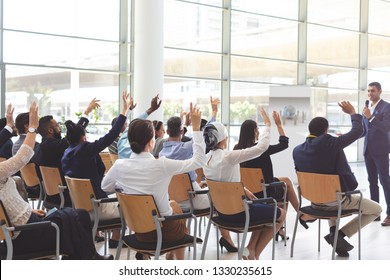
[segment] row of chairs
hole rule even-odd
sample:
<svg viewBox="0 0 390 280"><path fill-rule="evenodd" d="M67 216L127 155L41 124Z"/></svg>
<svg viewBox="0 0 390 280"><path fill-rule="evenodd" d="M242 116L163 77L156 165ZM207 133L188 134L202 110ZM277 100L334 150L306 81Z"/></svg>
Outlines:
<svg viewBox="0 0 390 280"><path fill-rule="evenodd" d="M67 183L75 208L83 208L94 213L93 238L98 230L105 231L115 228L122 227L122 234L116 258L120 257L120 249L123 242L130 248L146 254L154 255L157 260L159 255L175 248L191 245L194 249L194 259L196 255L196 244L202 241L196 237L197 220L193 210L173 218L191 218L194 222L194 233L191 237L187 236L183 243L171 244L166 244L157 241L157 248L153 246L137 243L134 234L125 235L127 226L135 232L144 232L149 231L153 228L158 230L161 221L169 217L160 217L152 196L139 196L118 194L122 221L99 221L98 214L98 208L101 203L110 202L116 199L109 199L97 200L94 195L92 185L88 179L79 179L66 177ZM239 247L238 259L241 258L245 243L247 232L260 228L273 227L275 234L276 219L257 225L249 224L249 216L242 224L228 225L219 219L214 210L217 209L219 213L231 214L244 211L248 215L248 207L252 202L245 199L242 182L238 183L230 183L207 180L211 205L208 214L201 215L210 215L201 257L203 259L205 255L210 227L212 223L219 227L243 234L243 238ZM327 187L330 191L324 201L333 201L342 195L340 186L337 175L323 175L298 172L298 189L300 206L295 223L293 239L291 249L291 258L293 254L297 224L300 214L307 213L318 219L338 219L337 228L340 218L346 216L358 213L360 218L360 210L345 212L340 211L331 215L321 215L317 212L313 213L311 206L302 206L302 197L319 204ZM273 203L276 212L277 202L270 198L256 201L262 203ZM186 195L187 199L197 194L191 189L189 183ZM275 241L273 241L272 250L272 257L274 260L275 250ZM141 216L140 211L143 207L142 205L150 207L141 211L145 211ZM187 174L180 174L181 179L189 178ZM360 230L359 232L359 260L360 258ZM326 180L322 178L332 176L332 180ZM131 209L136 204L139 211ZM141 229L137 226L137 221L140 221ZM335 250L332 251L332 259L334 259ZM145 218L151 218L147 224ZM61 185L61 180L59 180L57 186ZM183 197L186 192L182 191ZM8 224L9 229L13 227ZM6 230L2 226L2 231ZM105 244L105 253L107 249Z"/></svg>

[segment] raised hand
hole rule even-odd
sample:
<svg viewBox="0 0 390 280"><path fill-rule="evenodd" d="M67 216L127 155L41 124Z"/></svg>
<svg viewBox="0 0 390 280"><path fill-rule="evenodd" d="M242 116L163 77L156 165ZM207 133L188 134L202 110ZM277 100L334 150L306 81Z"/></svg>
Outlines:
<svg viewBox="0 0 390 280"><path fill-rule="evenodd" d="M342 111L350 115L354 114L356 113L355 109L349 101L341 101L343 102L339 102L338 104L342 109Z"/></svg>
<svg viewBox="0 0 390 280"><path fill-rule="evenodd" d="M89 115L93 110L100 107L100 104L97 102L100 102L100 100L98 100L95 98L93 98L90 102L88 106L85 110L84 113L85 115Z"/></svg>
<svg viewBox="0 0 390 280"><path fill-rule="evenodd" d="M210 97L210 102L212 110L212 117L215 118L216 118L218 111L218 105L219 105L221 101L220 102L220 98L213 98L211 95Z"/></svg>
<svg viewBox="0 0 390 280"><path fill-rule="evenodd" d="M192 105L192 101L190 104L190 114L192 125L193 131L200 131L201 115L201 111L197 107Z"/></svg>
<svg viewBox="0 0 390 280"><path fill-rule="evenodd" d="M271 125L271 123L268 115L263 106L262 108L261 106L260 111L261 115L265 124L265 126L270 127Z"/></svg>
<svg viewBox="0 0 390 280"><path fill-rule="evenodd" d="M14 125L14 120L13 116L14 108L11 103L7 106L6 117L6 125L12 128Z"/></svg>
<svg viewBox="0 0 390 280"><path fill-rule="evenodd" d="M38 128L38 107L35 101L31 104L29 111L29 127L36 128L34 129Z"/></svg>
<svg viewBox="0 0 390 280"><path fill-rule="evenodd" d="M156 96L152 98L150 108L149 107L147 111L146 111L148 114L149 115L158 109L159 109L160 106L162 102L162 100L159 101L159 94L156 95Z"/></svg>

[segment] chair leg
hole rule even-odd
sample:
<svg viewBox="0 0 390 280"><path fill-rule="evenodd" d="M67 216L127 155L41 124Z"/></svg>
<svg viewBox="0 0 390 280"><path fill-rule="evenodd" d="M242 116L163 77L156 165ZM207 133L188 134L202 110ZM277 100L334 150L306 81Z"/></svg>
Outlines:
<svg viewBox="0 0 390 280"><path fill-rule="evenodd" d="M209 219L209 220L206 231L204 240L202 250L201 256L201 260L204 260L206 248L207 248L208 239L210 231L211 225L211 219ZM217 245L218 247L218 244Z"/></svg>
<svg viewBox="0 0 390 280"><path fill-rule="evenodd" d="M294 227L292 239L291 243L290 256L292 258L293 258L294 248L295 241L297 229L299 216L300 216L300 212L298 210L296 217Z"/></svg>

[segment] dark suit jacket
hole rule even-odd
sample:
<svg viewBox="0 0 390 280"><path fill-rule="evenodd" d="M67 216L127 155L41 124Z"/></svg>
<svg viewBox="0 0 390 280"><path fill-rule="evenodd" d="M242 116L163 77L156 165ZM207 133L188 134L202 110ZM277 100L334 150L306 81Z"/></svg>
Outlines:
<svg viewBox="0 0 390 280"><path fill-rule="evenodd" d="M77 178L90 179L97 198L106 198L107 194L101 189L101 182L104 176L105 168L99 153L109 146L118 136L126 120L126 116L119 115L116 122L107 134L94 142L84 142L78 145L67 148L62 158L62 169L65 175Z"/></svg>
<svg viewBox="0 0 390 280"><path fill-rule="evenodd" d="M293 157L296 171L326 174L339 174L341 185L343 191L352 190L356 188L358 184L354 175L348 163L343 149L351 144L363 135L362 115L358 114L351 115L352 127L349 132L338 137L334 137L328 134L326 134L316 137L309 136L303 144L301 144L294 148Z"/></svg>
<svg viewBox="0 0 390 280"><path fill-rule="evenodd" d="M7 129L3 128L0 132L0 147L4 145L7 141L8 140L12 137L12 133L10 133Z"/></svg>
<svg viewBox="0 0 390 280"><path fill-rule="evenodd" d="M364 148L364 155L368 151L373 155L382 155L390 153L390 104L384 100L380 100L375 108L373 114L374 118L371 122L366 118L364 118L364 126L365 130L364 137L365 135Z"/></svg>

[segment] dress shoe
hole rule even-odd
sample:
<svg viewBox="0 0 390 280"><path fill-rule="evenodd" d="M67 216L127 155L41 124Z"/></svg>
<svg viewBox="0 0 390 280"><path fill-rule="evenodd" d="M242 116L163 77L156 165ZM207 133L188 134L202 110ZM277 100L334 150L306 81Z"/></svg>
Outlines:
<svg viewBox="0 0 390 280"><path fill-rule="evenodd" d="M383 222L380 224L383 226L390 226L390 216L387 216Z"/></svg>
<svg viewBox="0 0 390 280"><path fill-rule="evenodd" d="M104 255L100 255L100 254L96 252L92 259L95 260L114 260L114 256L110 254Z"/></svg>
<svg viewBox="0 0 390 280"><path fill-rule="evenodd" d="M95 236L95 242L98 243L102 242L106 239L102 236Z"/></svg>
<svg viewBox="0 0 390 280"><path fill-rule="evenodd" d="M339 250L336 249L336 252L338 256L343 257L349 257L349 253L347 251L343 251Z"/></svg>
<svg viewBox="0 0 390 280"><path fill-rule="evenodd" d="M219 241L220 247L222 252L222 248L225 247L228 252L238 252L238 248L230 244L225 238L221 237Z"/></svg>
<svg viewBox="0 0 390 280"><path fill-rule="evenodd" d="M380 221L381 219L379 215L374 221Z"/></svg>
<svg viewBox="0 0 390 280"><path fill-rule="evenodd" d="M354 247L354 246L347 242L344 238L339 235L338 236L336 248L336 251L343 252L347 252L353 249ZM324 238L332 247L333 245L334 240L334 236L333 234L329 234L324 237Z"/></svg>

